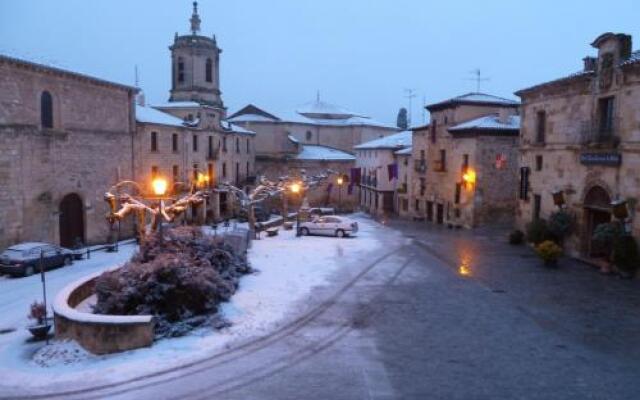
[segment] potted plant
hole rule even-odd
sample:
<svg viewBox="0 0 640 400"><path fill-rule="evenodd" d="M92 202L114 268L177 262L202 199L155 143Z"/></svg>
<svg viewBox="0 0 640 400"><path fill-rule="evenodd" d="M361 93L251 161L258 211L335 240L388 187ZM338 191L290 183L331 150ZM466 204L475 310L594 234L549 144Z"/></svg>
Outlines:
<svg viewBox="0 0 640 400"><path fill-rule="evenodd" d="M600 254L605 263L601 266L601 272L607 274L611 273L611 265L613 249L613 246L617 239L617 238L621 236L623 232L621 225L618 222L602 223L596 227L592 236L592 245L593 243L592 253Z"/></svg>
<svg viewBox="0 0 640 400"><path fill-rule="evenodd" d="M549 240L550 236L548 229L546 220L542 219L537 219L529 223L526 227L526 238L528 242L537 245L545 241L545 240Z"/></svg>
<svg viewBox="0 0 640 400"><path fill-rule="evenodd" d="M552 241L546 240L536 246L536 252L543 261L545 266L550 267L556 267L558 259L559 259L563 252L561 247Z"/></svg>
<svg viewBox="0 0 640 400"><path fill-rule="evenodd" d="M572 230L573 220L571 216L567 211L563 210L559 210L551 214L548 221L547 226L548 233L554 238L557 239L558 243L563 243L565 237L566 237L570 234Z"/></svg>
<svg viewBox="0 0 640 400"><path fill-rule="evenodd" d="M637 243L631 235L626 234L618 237L613 244L613 261L621 277L626 279L630 279L634 277L637 268L640 261L640 257Z"/></svg>
<svg viewBox="0 0 640 400"><path fill-rule="evenodd" d="M29 330L34 337L39 340L42 340L46 338L51 328L46 316L47 312L44 303L35 301L30 307L30 312L28 318L35 321L35 324L28 327Z"/></svg>

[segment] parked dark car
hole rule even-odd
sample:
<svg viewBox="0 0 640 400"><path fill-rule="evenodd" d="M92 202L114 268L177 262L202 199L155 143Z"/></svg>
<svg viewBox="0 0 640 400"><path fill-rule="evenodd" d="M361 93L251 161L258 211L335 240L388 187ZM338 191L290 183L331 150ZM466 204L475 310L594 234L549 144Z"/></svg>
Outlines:
<svg viewBox="0 0 640 400"><path fill-rule="evenodd" d="M29 242L15 245L8 248L0 254L0 272L14 276L29 276L40 271L40 257L42 253L43 268L47 270L63 266L72 264L74 256L72 251L55 245L37 242Z"/></svg>
<svg viewBox="0 0 640 400"><path fill-rule="evenodd" d="M269 220L271 214L267 212L267 211L260 207L254 207L254 213L256 220L256 222L263 222ZM248 210L242 208L239 212L238 217L238 221L241 222L247 222L248 220Z"/></svg>

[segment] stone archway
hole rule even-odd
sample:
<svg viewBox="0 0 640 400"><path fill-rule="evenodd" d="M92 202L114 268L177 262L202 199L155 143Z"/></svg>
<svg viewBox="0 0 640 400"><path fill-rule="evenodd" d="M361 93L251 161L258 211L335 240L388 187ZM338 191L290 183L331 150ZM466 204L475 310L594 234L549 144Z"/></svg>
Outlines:
<svg viewBox="0 0 640 400"><path fill-rule="evenodd" d="M599 254L593 245L592 237L595 229L600 224L611 222L611 197L608 191L600 185L594 185L586 192L583 204L584 208L584 225L585 229L583 233L582 244L582 251L586 256L593 257L600 257L604 254Z"/></svg>
<svg viewBox="0 0 640 400"><path fill-rule="evenodd" d="M59 223L60 245L64 247L74 247L78 241L85 243L84 209L82 200L78 194L71 193L64 196L59 206Z"/></svg>

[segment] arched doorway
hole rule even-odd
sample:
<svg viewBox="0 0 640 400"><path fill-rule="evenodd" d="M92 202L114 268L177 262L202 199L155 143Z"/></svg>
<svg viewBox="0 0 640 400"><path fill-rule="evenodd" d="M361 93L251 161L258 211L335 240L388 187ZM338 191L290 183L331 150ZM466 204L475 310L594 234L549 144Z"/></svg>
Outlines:
<svg viewBox="0 0 640 400"><path fill-rule="evenodd" d="M73 247L79 240L82 244L85 242L84 231L84 213L82 199L76 193L72 193L65 196L60 203L59 210L59 221L60 245L64 247Z"/></svg>
<svg viewBox="0 0 640 400"><path fill-rule="evenodd" d="M593 246L592 236L595 229L600 224L611 222L611 198L608 192L600 186L593 186L587 193L584 200L585 235L583 239L583 250L586 255L592 257L600 257L604 254L599 254L597 248Z"/></svg>

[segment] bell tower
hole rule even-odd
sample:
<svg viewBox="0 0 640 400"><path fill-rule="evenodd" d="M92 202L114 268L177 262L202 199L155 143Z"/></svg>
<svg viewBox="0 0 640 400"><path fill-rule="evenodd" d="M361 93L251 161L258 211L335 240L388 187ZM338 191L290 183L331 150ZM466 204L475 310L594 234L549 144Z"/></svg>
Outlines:
<svg viewBox="0 0 640 400"><path fill-rule="evenodd" d="M172 82L169 102L190 101L215 107L224 108L221 96L219 77L219 62L221 50L217 45L215 36L209 37L200 35L200 27L201 21L198 11L198 3L194 1L192 15L190 21L190 34L184 35L175 35L174 42L169 48L171 52L172 62Z"/></svg>

